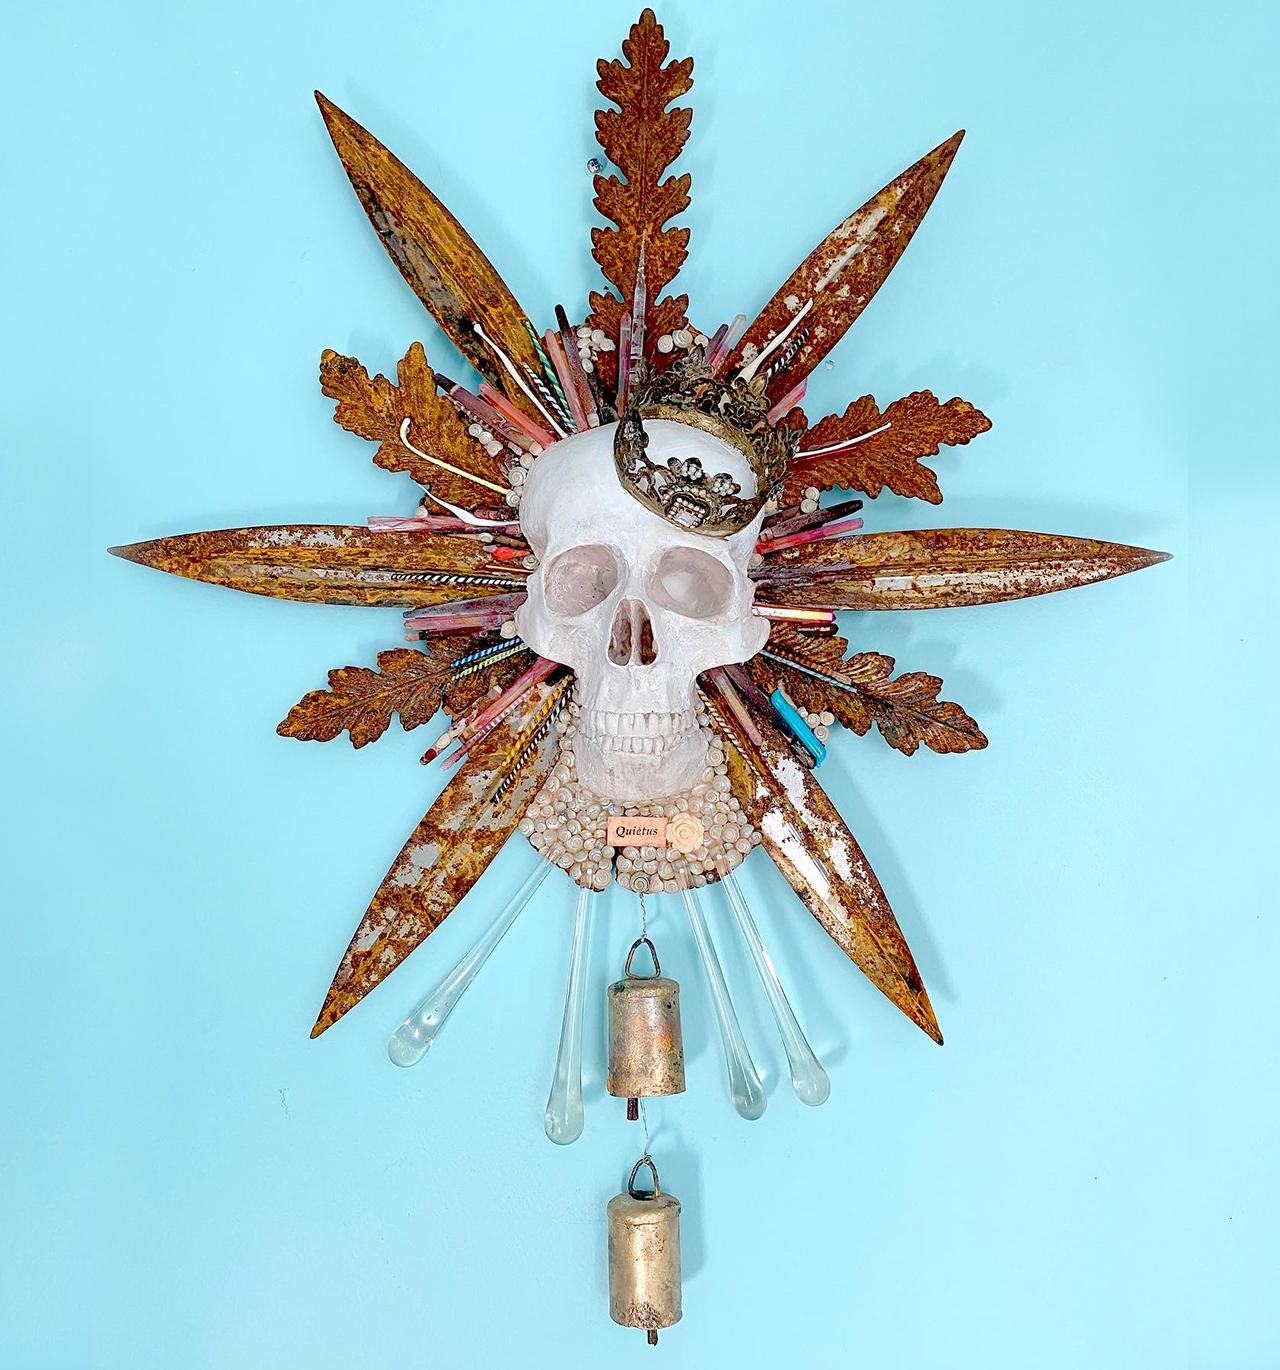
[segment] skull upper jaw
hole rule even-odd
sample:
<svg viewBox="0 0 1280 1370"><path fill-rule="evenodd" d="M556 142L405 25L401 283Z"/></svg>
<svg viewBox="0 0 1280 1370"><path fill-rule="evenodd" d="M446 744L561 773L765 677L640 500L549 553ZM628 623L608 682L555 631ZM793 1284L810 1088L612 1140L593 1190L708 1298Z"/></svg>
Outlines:
<svg viewBox="0 0 1280 1370"><path fill-rule="evenodd" d="M647 751L636 750L636 744L651 741L644 737L589 734L580 726L574 731L574 757L579 779L591 790L602 797L619 804L641 804L675 797L691 790L705 770L707 751L706 739L696 727L658 741L658 745ZM691 712L687 722L695 723Z"/></svg>

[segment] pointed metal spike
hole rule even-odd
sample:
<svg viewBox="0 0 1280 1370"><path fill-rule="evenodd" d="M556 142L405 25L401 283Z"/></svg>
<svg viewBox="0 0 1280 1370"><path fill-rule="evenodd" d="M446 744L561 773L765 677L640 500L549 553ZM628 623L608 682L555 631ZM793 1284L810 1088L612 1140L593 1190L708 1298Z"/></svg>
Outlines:
<svg viewBox="0 0 1280 1370"><path fill-rule="evenodd" d="M749 820L761 833L763 847L793 889L840 948L894 1004L939 1045L944 1039L909 947L878 880L861 849L821 786L793 755L781 731L765 718L753 719L761 741L756 742L738 720L716 700L704 695L725 741L731 789Z"/></svg>
<svg viewBox="0 0 1280 1370"><path fill-rule="evenodd" d="M404 278L476 370L520 405L526 402L489 348L475 332L476 322L515 364L535 373L539 363L528 333L526 315L508 287L460 223L415 175L363 127L317 90L315 97L340 160L374 228Z"/></svg>
<svg viewBox="0 0 1280 1370"><path fill-rule="evenodd" d="M439 795L393 863L354 934L337 969L310 1036L317 1038L377 986L446 918L471 889L505 843L544 780L558 750L546 737L514 783L491 803L485 796L493 777L498 773L520 728L521 719L513 715L495 727Z"/></svg>
<svg viewBox="0 0 1280 1370"><path fill-rule="evenodd" d="M834 229L784 282L730 353L730 363L737 366L766 348L808 301L813 303L796 336L802 339L790 357L769 379L768 394L775 401L802 381L840 339L887 278L931 204L953 160L965 131L960 130L893 180Z"/></svg>
<svg viewBox="0 0 1280 1370"><path fill-rule="evenodd" d="M115 556L162 571L247 592L300 601L341 604L425 606L469 596L522 591L524 582L494 573L485 546L473 539L371 530L360 526L275 525L177 535L108 549Z"/></svg>
<svg viewBox="0 0 1280 1370"><path fill-rule="evenodd" d="M872 610L960 607L1024 598L1090 584L1168 561L1169 553L1090 539L1012 530L953 528L867 534L783 550L770 558L757 579L760 598L757 609L780 605Z"/></svg>

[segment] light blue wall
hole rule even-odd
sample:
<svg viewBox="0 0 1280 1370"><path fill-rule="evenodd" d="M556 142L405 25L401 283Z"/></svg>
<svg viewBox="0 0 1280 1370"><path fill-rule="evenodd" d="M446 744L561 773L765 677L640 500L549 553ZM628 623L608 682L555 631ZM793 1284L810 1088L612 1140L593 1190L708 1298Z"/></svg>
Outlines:
<svg viewBox="0 0 1280 1370"><path fill-rule="evenodd" d="M655 1353L606 1318L602 1218L639 1145L602 1083L599 1006L589 1021L587 1133L566 1151L545 1142L540 1120L559 1027L571 908L564 886L546 886L417 1071L392 1068L383 1041L409 1005L466 946L529 860L515 845L424 950L319 1043L306 1035L331 970L380 875L439 783L416 764L427 730L356 752L277 739L273 726L299 694L397 640L398 613L275 603L158 576L105 556L107 544L191 529L408 511L415 494L331 422L314 373L326 345L387 369L416 337L443 363L453 356L374 240L334 158L310 94L319 85L415 167L466 222L537 318L586 299L594 59L617 50L632 4L133 3L13 6L4 47L4 754L5 981L0 999L0 1364L8 1370L651 1365L1253 1370L1278 1364L1275 1003L1273 581L1262 573L1277 528L1274 5L672 3L662 12L678 52L696 56L691 262L681 280L704 326L758 305L823 232L893 174L961 125L970 135L922 233L810 395L815 416L870 388L885 402L922 385L968 397L995 418L991 434L939 459L943 508L880 500L869 525L988 524L1083 533L1172 549L1171 564L1090 590L982 610L848 619L855 643L936 673L990 734L983 754L912 757L842 734L822 772L881 876L917 954L948 1038L939 1051L892 1010L841 956L759 856L745 880L803 1021L833 1074L830 1104L808 1112L789 1095L777 1041L739 949L722 936L728 972L769 1083L768 1114L748 1126L728 1109L706 996L678 910L662 907L655 930L686 995L689 1093L651 1111L664 1180L686 1202L686 1318ZM635 909L616 896L598 925L590 974L602 987L634 932Z"/></svg>

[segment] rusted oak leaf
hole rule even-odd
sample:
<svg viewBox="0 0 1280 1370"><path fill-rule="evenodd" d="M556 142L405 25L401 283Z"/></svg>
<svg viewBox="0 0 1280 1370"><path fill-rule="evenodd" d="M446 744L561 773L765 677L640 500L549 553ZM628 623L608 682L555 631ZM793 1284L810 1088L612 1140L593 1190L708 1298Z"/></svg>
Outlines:
<svg viewBox="0 0 1280 1370"><path fill-rule="evenodd" d="M922 672L907 672L893 679L894 659L872 651L845 658L849 643L843 637L807 638L785 628L773 632L763 654L752 659L747 669L765 692L781 687L796 703L813 712L829 711L846 726L864 736L874 723L889 744L909 756L922 744L938 754L958 753L984 748L988 741L975 721L958 704L938 699L942 679Z"/></svg>
<svg viewBox="0 0 1280 1370"><path fill-rule="evenodd" d="M943 500L935 472L921 463L922 458L937 455L943 445L963 445L992 426L990 420L969 402L956 397L942 403L926 389L899 399L881 413L872 395L864 396L850 404L843 414L827 416L808 430L792 463L784 489L787 502L795 502L807 486L851 488L875 498L885 487L896 494L938 504ZM830 446L863 435L869 435L845 451L805 457L808 450Z"/></svg>
<svg viewBox="0 0 1280 1370"><path fill-rule="evenodd" d="M358 360L327 349L321 358L320 379L324 394L337 402L333 419L344 429L379 444L373 461L388 471L404 472L450 502L470 506L480 502L492 502L493 490L482 500L487 488L413 452L401 438L404 420L410 421L406 437L415 449L505 489L506 481L500 466L468 432L452 402L439 395L421 343L414 342L397 367L397 385L380 374L372 377Z"/></svg>
<svg viewBox="0 0 1280 1370"><path fill-rule="evenodd" d="M425 651L404 647L379 653L376 669L358 666L337 667L328 673L329 688L312 691L295 704L277 728L278 734L303 740L330 741L346 730L355 749L381 737L397 713L406 732L428 722L442 705L455 718L495 686L500 689L511 683L529 664L529 653L524 650L493 664L480 663L456 668L455 661L497 640L468 636L442 638Z"/></svg>

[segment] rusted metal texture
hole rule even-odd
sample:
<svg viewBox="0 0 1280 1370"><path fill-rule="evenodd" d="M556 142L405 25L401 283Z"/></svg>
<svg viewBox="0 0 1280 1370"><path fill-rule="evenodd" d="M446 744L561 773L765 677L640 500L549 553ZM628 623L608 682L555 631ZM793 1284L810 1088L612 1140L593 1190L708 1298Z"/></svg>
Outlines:
<svg viewBox="0 0 1280 1370"><path fill-rule="evenodd" d="M960 753L985 747L988 741L975 721L956 703L939 699L941 678L921 672L907 672L893 678L894 659L876 652L861 652L847 658L848 640L838 635L813 639L785 625L776 625L763 652L750 660L745 669L766 694L780 687L797 704L815 714L827 713L862 736L875 724L888 744L910 756L922 745L939 754Z"/></svg>
<svg viewBox="0 0 1280 1370"><path fill-rule="evenodd" d="M692 58L665 63L670 46L652 10L646 8L622 45L624 60L598 62L598 89L619 108L595 113L597 141L623 177L596 175L594 207L616 227L592 229L593 255L607 278L619 293L591 292L589 324L618 340L623 314L631 308L642 250L648 301L644 350L651 357L657 337L686 327L687 296L656 298L678 273L687 256L689 229L663 226L689 206L690 175L661 179L689 137L692 114L688 108L667 106L692 88ZM603 353L596 361L604 384L613 384L617 353Z"/></svg>
<svg viewBox="0 0 1280 1370"><path fill-rule="evenodd" d="M341 960L311 1034L318 1037L391 973L448 915L472 887L507 840L548 774L557 751L554 732L547 732L524 760L519 778L492 800L488 797L522 735L527 719L551 693L547 686L539 686L528 709L507 716L479 743L427 812L388 871Z"/></svg>
<svg viewBox="0 0 1280 1370"><path fill-rule="evenodd" d="M470 634L437 639L427 649L399 648L378 653L376 670L356 665L329 670L327 689L309 691L277 726L277 734L302 740L329 741L346 731L354 748L359 748L381 737L397 714L405 731L426 724L446 701L455 717L494 685L503 688L529 666L528 649L462 664L480 646Z"/></svg>
<svg viewBox="0 0 1280 1370"><path fill-rule="evenodd" d="M787 358L770 376L767 392L774 401L787 394L816 367L863 310L892 270L931 204L953 160L964 133L959 131L893 180L834 229L787 279L746 331L731 354L731 364L739 364L761 350L790 323L796 312L812 299L812 307L786 346L801 338Z"/></svg>
<svg viewBox="0 0 1280 1370"><path fill-rule="evenodd" d="M308 602L416 607L450 600L524 590L524 580L495 573L487 546L472 538L373 531L358 526L302 524L233 529L179 535L109 549L114 555L166 572L256 594Z"/></svg>
<svg viewBox="0 0 1280 1370"><path fill-rule="evenodd" d="M936 455L943 445L962 445L992 426L988 417L960 397L941 402L927 389L899 399L882 412L872 396L864 396L850 404L843 414L827 416L808 429L790 466L784 489L784 501L799 501L805 488L849 488L875 498L885 488L899 495L938 504L943 500L935 472L920 463L922 458ZM854 445L828 452L814 449L837 448L848 441Z"/></svg>
<svg viewBox="0 0 1280 1370"><path fill-rule="evenodd" d="M477 323L516 365L537 372L539 359L526 326L527 317L498 273L460 223L409 169L357 122L317 91L316 99L342 164L373 226L403 277L476 370L523 408L530 404L475 329Z"/></svg>
<svg viewBox="0 0 1280 1370"><path fill-rule="evenodd" d="M374 456L375 464L389 471L406 473L415 481L453 503L466 506L502 498L509 485L501 464L471 435L452 401L437 393L435 379L420 342L413 343L397 366L397 385L381 375L372 377L359 361L326 349L319 366L322 393L337 401L333 420L346 430L379 444Z"/></svg>
<svg viewBox="0 0 1280 1370"><path fill-rule="evenodd" d="M785 550L770 558L757 577L759 603L859 610L917 609L969 606L1024 598L1084 585L1132 572L1168 559L1168 553L1090 539L1012 530L953 528L858 535Z"/></svg>
<svg viewBox="0 0 1280 1370"><path fill-rule="evenodd" d="M897 1007L940 1045L943 1037L915 962L879 882L852 834L810 771L800 764L779 730L767 719L754 717L762 740L757 746L732 714L717 709L714 714L725 741L731 790L750 821L760 830L763 846L785 878L840 948Z"/></svg>

